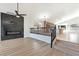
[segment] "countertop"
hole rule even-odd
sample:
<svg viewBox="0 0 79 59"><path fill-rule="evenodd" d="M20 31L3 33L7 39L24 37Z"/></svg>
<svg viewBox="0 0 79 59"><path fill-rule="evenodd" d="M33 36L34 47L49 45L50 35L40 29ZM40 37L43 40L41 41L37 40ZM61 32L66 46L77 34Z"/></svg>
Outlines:
<svg viewBox="0 0 79 59"><path fill-rule="evenodd" d="M49 31L45 31L45 29L40 29L34 28L30 28L30 33L38 34L42 35L51 36L51 33Z"/></svg>

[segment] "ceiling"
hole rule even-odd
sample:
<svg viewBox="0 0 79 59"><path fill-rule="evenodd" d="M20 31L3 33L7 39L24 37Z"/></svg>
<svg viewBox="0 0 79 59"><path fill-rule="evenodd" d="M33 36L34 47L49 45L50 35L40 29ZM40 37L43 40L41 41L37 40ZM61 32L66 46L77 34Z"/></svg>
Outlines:
<svg viewBox="0 0 79 59"><path fill-rule="evenodd" d="M76 16L78 20L79 14L79 3L19 3L19 8L20 12L18 13L23 13L28 15L24 17L28 19L29 16L29 19L35 20L32 22L36 21L41 20L43 20L44 16L48 17L46 19L49 21L56 23L61 23L72 19L76 19ZM3 3L1 4L0 2L0 11L4 11L2 12L7 11L5 12L10 12L14 13L14 10L16 10L16 3Z"/></svg>
<svg viewBox="0 0 79 59"><path fill-rule="evenodd" d="M79 4L78 3L20 3L20 7L19 6L21 12L25 12L28 13L29 15L31 15L32 18L38 20L38 19L41 19L41 16L44 16L44 15L49 17L47 17L47 20L50 20L50 21L55 22L57 23L61 21L62 22L65 22L61 20L64 20L65 19L66 22L66 19L71 19L74 18L74 15L75 17L77 16L78 17L79 14ZM76 13L77 13L77 14ZM75 15L76 14L76 15Z"/></svg>

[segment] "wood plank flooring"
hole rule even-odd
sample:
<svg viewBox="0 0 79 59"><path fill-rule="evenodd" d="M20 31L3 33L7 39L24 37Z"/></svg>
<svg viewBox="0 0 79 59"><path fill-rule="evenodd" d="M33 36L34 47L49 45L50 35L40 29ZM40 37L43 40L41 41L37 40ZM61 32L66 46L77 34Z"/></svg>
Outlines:
<svg viewBox="0 0 79 59"><path fill-rule="evenodd" d="M57 40L54 46L54 48L63 52L67 55L72 56L79 56L79 44L66 41L61 40Z"/></svg>
<svg viewBox="0 0 79 59"><path fill-rule="evenodd" d="M50 48L50 45L48 43L41 41L31 38L27 37L29 38L22 38L9 40L3 41L0 42L0 56L62 56L66 55L66 54L54 48Z"/></svg>

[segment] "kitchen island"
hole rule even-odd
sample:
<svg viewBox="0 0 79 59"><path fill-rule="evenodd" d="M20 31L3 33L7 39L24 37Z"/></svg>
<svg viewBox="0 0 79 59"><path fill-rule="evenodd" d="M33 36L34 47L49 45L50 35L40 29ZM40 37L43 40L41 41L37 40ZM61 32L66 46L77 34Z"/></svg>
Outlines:
<svg viewBox="0 0 79 59"><path fill-rule="evenodd" d="M42 28L40 29L34 28L30 28L30 34L31 32L30 36L35 39L43 41L48 43L51 44L52 47L52 41L55 39L56 35L56 27L52 27L54 28L50 28L48 31L44 31L46 30Z"/></svg>

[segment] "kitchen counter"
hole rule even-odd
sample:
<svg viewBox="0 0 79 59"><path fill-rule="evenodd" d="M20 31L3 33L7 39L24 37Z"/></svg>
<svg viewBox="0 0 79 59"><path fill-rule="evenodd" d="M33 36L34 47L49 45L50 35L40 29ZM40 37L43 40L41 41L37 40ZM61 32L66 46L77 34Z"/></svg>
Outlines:
<svg viewBox="0 0 79 59"><path fill-rule="evenodd" d="M43 41L49 43L52 49L52 45L54 38L55 40L56 34L56 26L55 26L51 28L39 28L41 29L34 28L30 28L30 37L34 38L35 39Z"/></svg>
<svg viewBox="0 0 79 59"><path fill-rule="evenodd" d="M34 28L30 28L30 33L38 34L47 36L51 36L51 33L48 31L44 31L44 29L40 29Z"/></svg>

